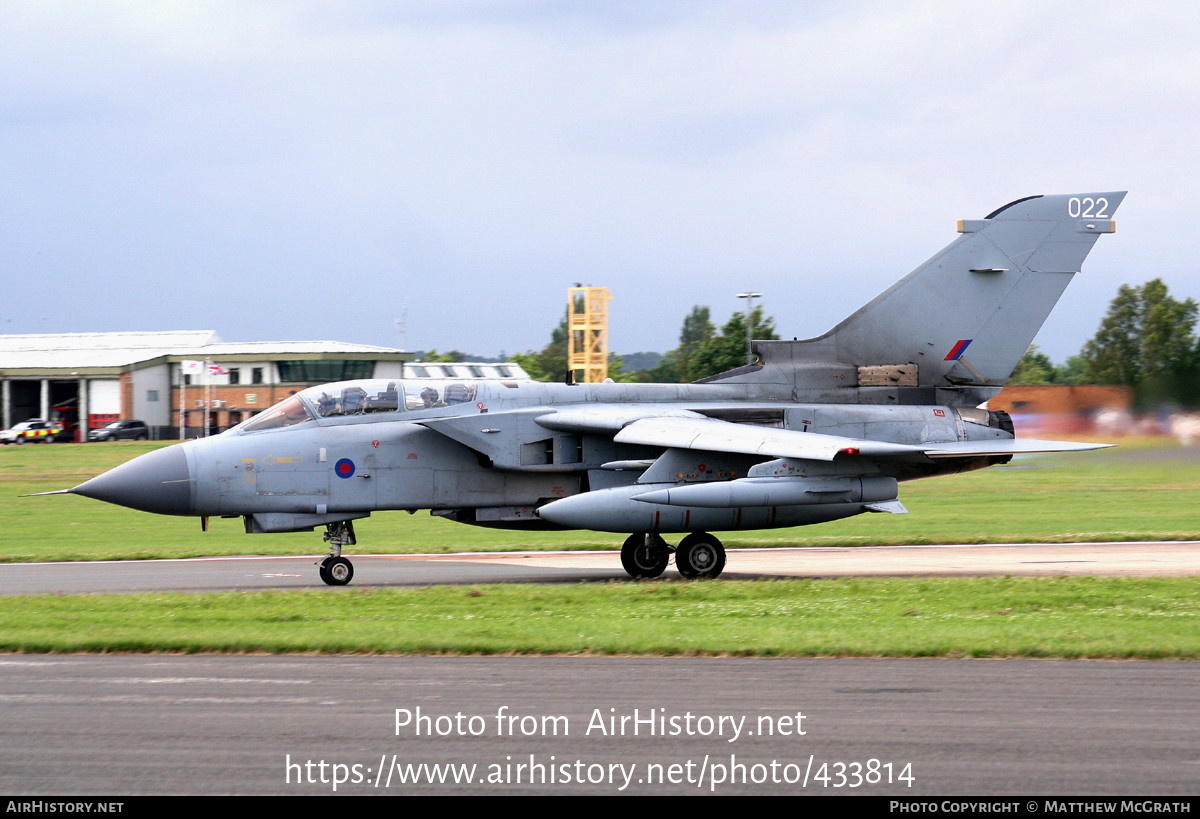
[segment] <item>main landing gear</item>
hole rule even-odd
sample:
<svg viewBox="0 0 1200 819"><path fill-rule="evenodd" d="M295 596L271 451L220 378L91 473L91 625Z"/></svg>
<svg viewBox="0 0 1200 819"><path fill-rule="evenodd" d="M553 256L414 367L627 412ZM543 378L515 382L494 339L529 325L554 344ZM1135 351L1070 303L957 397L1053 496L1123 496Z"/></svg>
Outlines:
<svg viewBox="0 0 1200 819"><path fill-rule="evenodd" d="M627 538L622 547L621 554L622 565L630 576L636 578L652 578L660 576L668 565L671 549L659 534L648 533L634 533Z"/></svg>
<svg viewBox="0 0 1200 819"><path fill-rule="evenodd" d="M351 520L327 524L323 537L330 547L330 554L319 563L319 576L325 584L338 586L348 584L353 577L354 571L350 561L340 555L342 547L355 545L356 541Z"/></svg>
<svg viewBox="0 0 1200 819"><path fill-rule="evenodd" d="M715 578L721 574L726 562L725 550L721 541L711 534L696 532L686 536L674 551L676 566L683 577L690 579ZM634 533L627 538L622 547L621 554L622 565L630 576L636 578L652 578L660 576L668 565L672 551L660 535L653 533Z"/></svg>

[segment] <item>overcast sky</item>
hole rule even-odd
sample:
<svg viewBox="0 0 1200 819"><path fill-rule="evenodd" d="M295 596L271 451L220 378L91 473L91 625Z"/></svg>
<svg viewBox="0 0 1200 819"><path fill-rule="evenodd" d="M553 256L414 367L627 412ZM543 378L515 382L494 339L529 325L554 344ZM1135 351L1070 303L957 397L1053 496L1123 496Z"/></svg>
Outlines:
<svg viewBox="0 0 1200 819"><path fill-rule="evenodd" d="M574 282L610 287L610 346L617 351L668 350L692 304L708 304L719 323L740 306L735 293L758 289L782 336L818 335L953 239L956 218L980 218L1008 201L1032 194L1128 190L1116 236L1103 236L1036 342L1058 362L1092 335L1117 286L1162 276L1176 296L1200 298L1190 197L1200 196L1200 4L1189 2L747 2L579 0L144 2L0 0L0 334L213 328L227 341L322 339L489 355L544 347Z"/></svg>

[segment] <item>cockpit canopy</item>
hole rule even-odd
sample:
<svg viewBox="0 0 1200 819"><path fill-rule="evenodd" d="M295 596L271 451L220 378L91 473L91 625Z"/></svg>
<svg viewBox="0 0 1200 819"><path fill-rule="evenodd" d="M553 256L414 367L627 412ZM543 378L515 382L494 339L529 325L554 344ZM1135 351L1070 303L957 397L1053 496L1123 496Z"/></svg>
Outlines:
<svg viewBox="0 0 1200 819"><path fill-rule="evenodd" d="M426 380L395 380L373 379L326 384L305 389L240 425L240 431L251 432L285 427L315 419L382 414L377 420L387 420L385 415L443 407L475 401L480 390L477 382Z"/></svg>

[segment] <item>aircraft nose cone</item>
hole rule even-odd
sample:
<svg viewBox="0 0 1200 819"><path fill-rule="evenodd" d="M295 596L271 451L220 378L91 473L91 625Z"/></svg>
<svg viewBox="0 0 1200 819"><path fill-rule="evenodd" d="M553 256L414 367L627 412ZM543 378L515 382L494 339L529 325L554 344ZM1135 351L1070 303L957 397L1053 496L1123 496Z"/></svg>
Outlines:
<svg viewBox="0 0 1200 819"><path fill-rule="evenodd" d="M147 453L83 483L70 491L75 494L139 510L163 514L187 515L192 513L192 485L189 467L183 445L174 445Z"/></svg>

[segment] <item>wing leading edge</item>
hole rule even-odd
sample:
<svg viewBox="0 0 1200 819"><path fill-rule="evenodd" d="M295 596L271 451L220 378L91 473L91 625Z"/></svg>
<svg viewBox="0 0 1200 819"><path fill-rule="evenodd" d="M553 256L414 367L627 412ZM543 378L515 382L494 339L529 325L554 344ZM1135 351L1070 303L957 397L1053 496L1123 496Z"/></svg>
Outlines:
<svg viewBox="0 0 1200 819"><path fill-rule="evenodd" d="M904 444L755 426L707 418L660 417L635 420L614 435L616 442L685 449L736 453L811 460L832 461L840 454L879 457L975 458L980 456L1091 450L1112 445L1102 444L1022 439L1001 439L982 441L963 441Z"/></svg>

